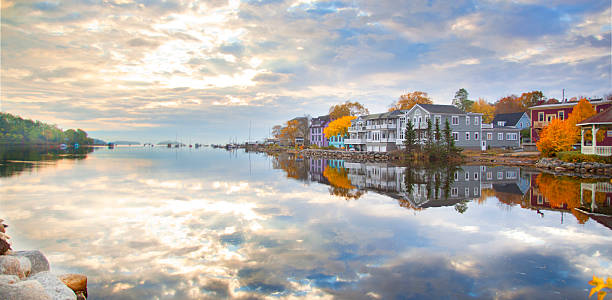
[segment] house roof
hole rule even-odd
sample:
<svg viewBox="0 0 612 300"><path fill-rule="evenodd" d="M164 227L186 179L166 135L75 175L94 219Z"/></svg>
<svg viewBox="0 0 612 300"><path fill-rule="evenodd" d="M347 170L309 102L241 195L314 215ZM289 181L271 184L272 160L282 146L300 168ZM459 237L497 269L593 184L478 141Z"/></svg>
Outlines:
<svg viewBox="0 0 612 300"><path fill-rule="evenodd" d="M394 111L382 113L372 114L367 115L360 117L365 120L379 119L396 117L406 112L406 110L394 110Z"/></svg>
<svg viewBox="0 0 612 300"><path fill-rule="evenodd" d="M553 104L546 104L534 106L528 108L529 110L538 109L542 109L560 107L569 107L574 106L580 102L577 101L573 101L575 102L565 102ZM608 103L612 102L611 101L600 98L598 99L588 99L589 103L593 105L598 105Z"/></svg>
<svg viewBox="0 0 612 300"><path fill-rule="evenodd" d="M501 121L505 121L508 126L512 126L516 125L525 113L526 112L516 112L518 113L513 113L499 114L495 115L493 122L494 126L497 122Z"/></svg>
<svg viewBox="0 0 612 300"><path fill-rule="evenodd" d="M326 122L330 121L330 116L328 115L322 115L324 116L320 116L316 118L311 119L311 123L318 122Z"/></svg>
<svg viewBox="0 0 612 300"><path fill-rule="evenodd" d="M428 104L417 104L417 105L431 113L437 113L456 114L465 114L467 113L453 105Z"/></svg>
<svg viewBox="0 0 612 300"><path fill-rule="evenodd" d="M612 107L611 107L599 113L584 120L577 124L578 126L582 125L603 124L612 124Z"/></svg>

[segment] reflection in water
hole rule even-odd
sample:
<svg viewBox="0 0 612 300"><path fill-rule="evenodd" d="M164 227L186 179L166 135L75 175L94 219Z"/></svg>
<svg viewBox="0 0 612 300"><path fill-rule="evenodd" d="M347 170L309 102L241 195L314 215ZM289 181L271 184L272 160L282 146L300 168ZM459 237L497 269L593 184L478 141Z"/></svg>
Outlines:
<svg viewBox="0 0 612 300"><path fill-rule="evenodd" d="M612 239L609 229L590 219L581 224L569 218L560 224L556 208L536 208L547 214L544 219L528 204L538 175L513 167L462 166L457 168L414 169L374 163L358 164L337 160L314 160L291 156L278 159L260 155L248 156L239 150L229 159L226 152L207 149L156 148L97 149L78 165L59 160L57 167L0 179L2 218L8 219L16 249L39 248L48 255L56 272L74 272L88 274L91 299L323 298L356 299L524 298L529 299L585 298L592 275L612 274ZM607 206L597 191L595 204L599 209ZM584 186L584 208L592 208ZM341 201L337 196L360 200Z"/></svg>
<svg viewBox="0 0 612 300"><path fill-rule="evenodd" d="M93 152L94 148L90 147L86 147L63 149L40 146L12 146L0 145L0 177L6 177L16 175L25 171L30 171L46 165L53 164L58 160L67 159L73 159L78 160L86 158L87 154Z"/></svg>

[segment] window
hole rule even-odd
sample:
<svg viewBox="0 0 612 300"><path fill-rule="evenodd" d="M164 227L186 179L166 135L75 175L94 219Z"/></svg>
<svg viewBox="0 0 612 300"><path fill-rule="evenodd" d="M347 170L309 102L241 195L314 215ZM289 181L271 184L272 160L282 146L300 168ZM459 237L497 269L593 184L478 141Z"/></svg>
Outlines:
<svg viewBox="0 0 612 300"><path fill-rule="evenodd" d="M457 132L453 132L452 134L454 141L458 141L459 140L458 138L458 134Z"/></svg>
<svg viewBox="0 0 612 300"><path fill-rule="evenodd" d="M506 136L506 140L517 140L517 133L507 133Z"/></svg>
<svg viewBox="0 0 612 300"><path fill-rule="evenodd" d="M503 140L503 133L498 133L498 140Z"/></svg>
<svg viewBox="0 0 612 300"><path fill-rule="evenodd" d="M608 130L607 132L607 136L610 137L612 137L612 130Z"/></svg>
<svg viewBox="0 0 612 300"><path fill-rule="evenodd" d="M521 121L519 124L519 128L523 128L523 124Z"/></svg>
<svg viewBox="0 0 612 300"><path fill-rule="evenodd" d="M474 140L479 140L479 133L478 132L474 132Z"/></svg>
<svg viewBox="0 0 612 300"><path fill-rule="evenodd" d="M451 189L451 196L453 197L457 197L458 195L458 188L455 187Z"/></svg>
<svg viewBox="0 0 612 300"><path fill-rule="evenodd" d="M487 172L487 180L492 180L493 176L492 177L492 172Z"/></svg>
<svg viewBox="0 0 612 300"><path fill-rule="evenodd" d="M478 180L479 178L479 173L478 172L474 172L474 180Z"/></svg>
<svg viewBox="0 0 612 300"><path fill-rule="evenodd" d="M457 181L458 181L458 172L455 172L454 175L454 180Z"/></svg>
<svg viewBox="0 0 612 300"><path fill-rule="evenodd" d="M492 140L493 139L492 136L493 136L492 133L488 132L490 133L487 133L487 140Z"/></svg>
<svg viewBox="0 0 612 300"><path fill-rule="evenodd" d="M465 180L468 181L470 180L469 172L466 171L465 174Z"/></svg>
<svg viewBox="0 0 612 300"><path fill-rule="evenodd" d="M506 174L506 178L509 179L516 179L517 175L516 177L516 172L514 171L507 171Z"/></svg>
<svg viewBox="0 0 612 300"><path fill-rule="evenodd" d="M470 140L470 133L468 132L466 132L466 140Z"/></svg>
<svg viewBox="0 0 612 300"><path fill-rule="evenodd" d="M469 197L469 188L465 188L464 192L465 190L465 196L468 197Z"/></svg>
<svg viewBox="0 0 612 300"><path fill-rule="evenodd" d="M470 125L470 117L468 116L466 116L466 125Z"/></svg>
<svg viewBox="0 0 612 300"><path fill-rule="evenodd" d="M541 121L539 122L544 121L544 112L539 112L538 115L538 120Z"/></svg>
<svg viewBox="0 0 612 300"><path fill-rule="evenodd" d="M560 120L564 120L564 111L558 111L558 117Z"/></svg>
<svg viewBox="0 0 612 300"><path fill-rule="evenodd" d="M474 118L474 125L479 125L479 117L477 116L475 117Z"/></svg>
<svg viewBox="0 0 612 300"><path fill-rule="evenodd" d="M459 117L457 116L452 116L452 125L458 125L459 123Z"/></svg>
<svg viewBox="0 0 612 300"><path fill-rule="evenodd" d="M479 192L479 188L477 187L475 187L474 190L474 196L478 196Z"/></svg>
<svg viewBox="0 0 612 300"><path fill-rule="evenodd" d="M497 172L497 178L498 180L502 180L503 178L504 173L500 171L501 172Z"/></svg>
<svg viewBox="0 0 612 300"><path fill-rule="evenodd" d="M505 126L505 123L507 122L503 121L498 121L497 124L499 126L503 126L501 127Z"/></svg>
<svg viewBox="0 0 612 300"><path fill-rule="evenodd" d="M542 195L538 195L537 199L537 203L539 204L543 204L544 200L543 202L543 197Z"/></svg>

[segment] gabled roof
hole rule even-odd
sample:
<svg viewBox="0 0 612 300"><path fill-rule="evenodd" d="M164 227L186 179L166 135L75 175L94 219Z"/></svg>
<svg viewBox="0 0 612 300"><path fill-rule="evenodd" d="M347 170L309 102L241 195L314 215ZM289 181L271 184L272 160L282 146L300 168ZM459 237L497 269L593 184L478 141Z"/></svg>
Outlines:
<svg viewBox="0 0 612 300"><path fill-rule="evenodd" d="M405 113L407 111L405 110L394 110L394 111L382 113L372 114L361 116L362 119L367 120L377 119L390 118L396 117Z"/></svg>
<svg viewBox="0 0 612 300"><path fill-rule="evenodd" d="M495 115L493 122L494 126L497 122L501 121L505 121L507 125L508 126L512 126L516 125L525 113L526 112L516 112L518 113L513 113L499 114Z"/></svg>
<svg viewBox="0 0 612 300"><path fill-rule="evenodd" d="M330 121L330 116L328 115L322 115L324 116L320 116L316 118L312 118L311 121L312 122L325 122Z"/></svg>
<svg viewBox="0 0 612 300"><path fill-rule="evenodd" d="M584 120L577 124L578 126L582 125L603 124L612 124L612 107L611 107L599 113Z"/></svg>
<svg viewBox="0 0 612 300"><path fill-rule="evenodd" d="M436 113L455 114L465 114L467 113L453 105L430 104L417 104L414 106L419 106L427 111L431 113Z"/></svg>

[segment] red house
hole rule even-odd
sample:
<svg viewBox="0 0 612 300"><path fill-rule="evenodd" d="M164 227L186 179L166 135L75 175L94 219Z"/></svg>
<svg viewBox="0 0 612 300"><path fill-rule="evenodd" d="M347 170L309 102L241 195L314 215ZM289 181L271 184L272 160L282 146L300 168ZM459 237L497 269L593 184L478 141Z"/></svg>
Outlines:
<svg viewBox="0 0 612 300"><path fill-rule="evenodd" d="M574 106L578 104L577 100L576 102L568 102L553 104L547 104L530 107L528 112L531 120L531 141L534 143L539 140L542 129L550 123L554 118L566 119L573 110ZM590 99L589 101L593 106L597 113L601 112L612 106L612 100L596 99Z"/></svg>

